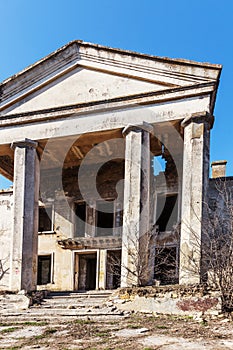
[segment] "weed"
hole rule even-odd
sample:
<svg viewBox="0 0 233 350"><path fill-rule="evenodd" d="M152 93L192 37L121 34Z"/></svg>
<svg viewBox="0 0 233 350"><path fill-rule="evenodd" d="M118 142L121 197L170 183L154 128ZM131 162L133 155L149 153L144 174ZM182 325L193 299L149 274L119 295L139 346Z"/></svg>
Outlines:
<svg viewBox="0 0 233 350"><path fill-rule="evenodd" d="M156 328L161 329L168 329L168 327L164 325L156 325Z"/></svg>
<svg viewBox="0 0 233 350"><path fill-rule="evenodd" d="M132 329L138 329L139 327L139 325L135 324L129 324L127 327L127 328Z"/></svg>
<svg viewBox="0 0 233 350"><path fill-rule="evenodd" d="M35 326L44 326L48 325L48 322L43 321L39 322L35 321L27 321L21 324L24 324L22 325Z"/></svg>
<svg viewBox="0 0 233 350"><path fill-rule="evenodd" d="M57 330L52 328L48 329L46 329L45 332L39 335L37 335L33 338L38 339L42 339L51 334L53 334L57 332Z"/></svg>
<svg viewBox="0 0 233 350"><path fill-rule="evenodd" d="M8 328L1 330L1 333L8 333L13 332L19 328L16 327L12 327Z"/></svg>
<svg viewBox="0 0 233 350"><path fill-rule="evenodd" d="M2 322L0 322L0 326L2 327L7 326L12 326L16 324L17 323L11 322L6 322L8 323Z"/></svg>
<svg viewBox="0 0 233 350"><path fill-rule="evenodd" d="M98 337L106 337L110 334L106 331L102 331L104 332L97 332L94 334Z"/></svg>
<svg viewBox="0 0 233 350"><path fill-rule="evenodd" d="M189 315L185 317L188 319L193 319L193 316Z"/></svg>
<svg viewBox="0 0 233 350"><path fill-rule="evenodd" d="M38 321L27 321L23 322L7 322L9 323L4 322L0 322L0 327L9 326L19 326L23 325L34 326L45 326L49 324L48 322L42 321L36 322Z"/></svg>
<svg viewBox="0 0 233 350"><path fill-rule="evenodd" d="M46 335L45 333L38 335L37 335L33 338L38 340L40 339L43 339Z"/></svg>

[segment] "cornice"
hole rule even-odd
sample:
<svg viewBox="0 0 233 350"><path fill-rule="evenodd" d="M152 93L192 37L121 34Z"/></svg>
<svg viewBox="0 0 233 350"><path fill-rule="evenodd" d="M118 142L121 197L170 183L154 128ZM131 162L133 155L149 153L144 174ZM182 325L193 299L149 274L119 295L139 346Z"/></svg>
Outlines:
<svg viewBox="0 0 233 350"><path fill-rule="evenodd" d="M0 127L11 126L19 124L37 123L42 121L65 118L74 115L82 115L103 112L110 110L117 110L131 108L140 105L159 104L191 97L203 97L207 95L211 95L215 89L215 83L211 82L210 83L200 84L164 90L125 96L111 99L77 104L75 105L70 105L47 109L14 114L1 114L0 119Z"/></svg>

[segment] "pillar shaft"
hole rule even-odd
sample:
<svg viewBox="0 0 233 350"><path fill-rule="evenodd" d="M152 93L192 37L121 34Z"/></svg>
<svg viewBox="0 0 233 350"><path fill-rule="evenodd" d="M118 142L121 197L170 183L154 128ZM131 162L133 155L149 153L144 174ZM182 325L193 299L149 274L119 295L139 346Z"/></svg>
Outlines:
<svg viewBox="0 0 233 350"><path fill-rule="evenodd" d="M124 209L123 222L122 245L122 259L121 282L122 286L136 285L141 284L148 279L148 247L149 215L150 210L149 205L150 177L150 136L149 132L153 127L143 122L142 126L135 127L131 126L127 127L123 132L126 138L125 155Z"/></svg>
<svg viewBox="0 0 233 350"><path fill-rule="evenodd" d="M107 265L107 250L105 249L100 249L99 254L99 289L106 289L106 283Z"/></svg>
<svg viewBox="0 0 233 350"><path fill-rule="evenodd" d="M30 140L26 140L21 142L17 142L12 145L15 153L14 160L14 203L13 226L13 230L11 256L11 277L10 284L11 290L16 291L23 289L27 291L35 290L37 283L37 252L38 216L38 206L39 184L39 162L36 150L37 143Z"/></svg>
<svg viewBox="0 0 233 350"><path fill-rule="evenodd" d="M180 263L179 284L187 284L200 283L201 261L201 249L202 233L204 204L206 201L206 197L208 185L209 173L209 127L208 116L202 117L190 118L187 122L183 122L184 130L183 172L182 193L181 227L180 248Z"/></svg>

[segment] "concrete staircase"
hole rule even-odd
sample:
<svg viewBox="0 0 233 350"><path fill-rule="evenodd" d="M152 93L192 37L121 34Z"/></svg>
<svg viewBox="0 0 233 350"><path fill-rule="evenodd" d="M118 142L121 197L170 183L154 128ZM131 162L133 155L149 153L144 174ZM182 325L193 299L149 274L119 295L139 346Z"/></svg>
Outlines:
<svg viewBox="0 0 233 350"><path fill-rule="evenodd" d="M88 309L93 308L98 309L103 308L108 300L112 294L112 291L89 291L85 292L50 292L43 300L40 306L44 309L50 308L53 309ZM30 308L39 308L34 306Z"/></svg>
<svg viewBox="0 0 233 350"><path fill-rule="evenodd" d="M56 319L65 319L82 318L86 319L99 318L116 318L126 316L121 310L118 310L117 306L111 301L112 291L89 291L87 292L49 292L47 296L43 298L39 304L35 304L29 308L12 308L11 305L0 312L0 319L7 318L5 317L14 319L17 315L17 318L25 321L33 319L41 320Z"/></svg>

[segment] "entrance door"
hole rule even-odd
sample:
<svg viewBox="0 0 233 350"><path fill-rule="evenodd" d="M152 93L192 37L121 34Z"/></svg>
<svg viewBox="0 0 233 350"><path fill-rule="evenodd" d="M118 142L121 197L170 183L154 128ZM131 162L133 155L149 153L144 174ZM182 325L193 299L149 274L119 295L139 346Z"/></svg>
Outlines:
<svg viewBox="0 0 233 350"><path fill-rule="evenodd" d="M94 258L90 257L92 258L87 258L86 263L87 263L86 278L86 283L85 281L86 286L85 290L94 290L96 287L96 258Z"/></svg>
<svg viewBox="0 0 233 350"><path fill-rule="evenodd" d="M95 290L96 288L96 274L97 260L97 256L96 251L95 253L83 254L77 254L76 259L78 259L78 290Z"/></svg>

